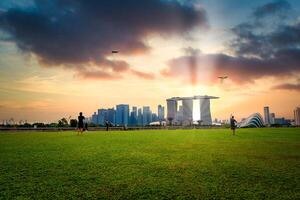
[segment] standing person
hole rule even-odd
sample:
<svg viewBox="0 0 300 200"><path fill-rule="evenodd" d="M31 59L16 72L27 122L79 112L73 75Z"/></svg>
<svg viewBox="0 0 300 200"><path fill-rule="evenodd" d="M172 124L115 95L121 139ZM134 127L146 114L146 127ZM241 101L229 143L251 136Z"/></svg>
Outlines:
<svg viewBox="0 0 300 200"><path fill-rule="evenodd" d="M230 125L232 132L233 130L233 135L235 135L236 123L237 122L234 118L234 116L231 116L230 121Z"/></svg>
<svg viewBox="0 0 300 200"><path fill-rule="evenodd" d="M85 118L82 114L82 112L80 112L78 118L78 134L81 133L82 134L83 133L84 125L84 120Z"/></svg>
<svg viewBox="0 0 300 200"><path fill-rule="evenodd" d="M110 124L106 119L105 123L106 127L106 131L110 130L109 129L109 126Z"/></svg>

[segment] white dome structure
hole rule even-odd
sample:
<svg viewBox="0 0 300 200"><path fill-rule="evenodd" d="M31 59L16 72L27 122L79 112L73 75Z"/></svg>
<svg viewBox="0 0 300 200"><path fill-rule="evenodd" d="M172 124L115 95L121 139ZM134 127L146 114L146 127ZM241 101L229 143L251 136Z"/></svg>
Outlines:
<svg viewBox="0 0 300 200"><path fill-rule="evenodd" d="M262 116L259 113L255 113L251 115L237 124L237 127L240 128L245 128L247 127L252 128L256 128L263 127L264 125Z"/></svg>

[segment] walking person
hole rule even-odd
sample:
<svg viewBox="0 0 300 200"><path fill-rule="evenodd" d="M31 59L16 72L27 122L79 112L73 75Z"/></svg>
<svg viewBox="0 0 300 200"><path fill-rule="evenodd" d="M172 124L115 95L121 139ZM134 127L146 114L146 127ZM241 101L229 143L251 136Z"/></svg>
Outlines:
<svg viewBox="0 0 300 200"><path fill-rule="evenodd" d="M237 122L234 118L234 116L231 116L230 121L230 126L233 133L234 136L235 134L236 124Z"/></svg>
<svg viewBox="0 0 300 200"><path fill-rule="evenodd" d="M78 118L78 131L77 135L82 134L84 129L84 120L85 118L82 114L82 112L80 112Z"/></svg>
<svg viewBox="0 0 300 200"><path fill-rule="evenodd" d="M110 124L106 119L105 123L106 127L106 131L110 130L109 129Z"/></svg>

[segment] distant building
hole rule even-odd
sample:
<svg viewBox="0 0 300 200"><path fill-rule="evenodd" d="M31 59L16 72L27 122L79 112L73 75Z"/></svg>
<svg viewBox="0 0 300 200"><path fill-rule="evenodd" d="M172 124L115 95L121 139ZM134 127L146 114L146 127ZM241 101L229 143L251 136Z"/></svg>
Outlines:
<svg viewBox="0 0 300 200"><path fill-rule="evenodd" d="M149 123L154 122L155 122L159 121L158 117L156 113L152 113L151 122Z"/></svg>
<svg viewBox="0 0 300 200"><path fill-rule="evenodd" d="M182 120L182 124L187 125L191 124L193 120L193 99L186 99L182 100L182 115L183 113L182 118L183 118Z"/></svg>
<svg viewBox="0 0 300 200"><path fill-rule="evenodd" d="M173 121L173 119L174 121L177 113L177 100L169 99L167 99L167 119L171 124Z"/></svg>
<svg viewBox="0 0 300 200"><path fill-rule="evenodd" d="M123 126L123 125L127 126L129 121L129 105L127 104L121 104L116 106L116 124L119 125Z"/></svg>
<svg viewBox="0 0 300 200"><path fill-rule="evenodd" d="M109 108L111 109L107 109L107 121L113 124L117 123L116 122L116 112L114 108Z"/></svg>
<svg viewBox="0 0 300 200"><path fill-rule="evenodd" d="M263 127L263 121L262 116L258 113L254 113L237 124L237 127L242 128L256 128Z"/></svg>
<svg viewBox="0 0 300 200"><path fill-rule="evenodd" d="M143 117L142 110L140 107L138 110L137 124L137 125L142 126L143 124Z"/></svg>
<svg viewBox="0 0 300 200"><path fill-rule="evenodd" d="M283 118L275 118L275 124L278 125L282 125L280 126L285 125L289 125L289 123L286 119L285 121L285 118L281 117Z"/></svg>
<svg viewBox="0 0 300 200"><path fill-rule="evenodd" d="M200 99L200 118L202 122L202 125L210 125L212 124L212 120L210 108L210 98L204 98Z"/></svg>
<svg viewBox="0 0 300 200"><path fill-rule="evenodd" d="M98 124L97 120L98 118L98 116L96 112L94 112L94 114L92 116L92 123L94 124Z"/></svg>
<svg viewBox="0 0 300 200"><path fill-rule="evenodd" d="M97 124L101 125L105 125L105 122L108 118L108 113L107 109L98 109L98 117Z"/></svg>
<svg viewBox="0 0 300 200"><path fill-rule="evenodd" d="M297 107L294 111L294 116L295 124L296 126L300 126L300 107Z"/></svg>
<svg viewBox="0 0 300 200"><path fill-rule="evenodd" d="M177 110L174 123L178 124L182 124L183 120L183 107L184 106L180 105L178 110Z"/></svg>
<svg viewBox="0 0 300 200"><path fill-rule="evenodd" d="M264 108L264 124L267 126L271 125L270 124L270 118L269 107L267 106L265 107Z"/></svg>
<svg viewBox="0 0 300 200"><path fill-rule="evenodd" d="M152 114L149 106L144 106L143 109L143 125L146 126L144 125L148 125L152 122L151 121Z"/></svg>
<svg viewBox="0 0 300 200"><path fill-rule="evenodd" d="M275 124L275 113L271 113L270 116L270 124Z"/></svg>
<svg viewBox="0 0 300 200"><path fill-rule="evenodd" d="M165 110L163 106L162 105L158 105L158 119L159 121L163 121L165 118Z"/></svg>
<svg viewBox="0 0 300 200"><path fill-rule="evenodd" d="M129 124L132 126L136 126L138 121L137 107L132 107L132 112L131 110L130 115Z"/></svg>

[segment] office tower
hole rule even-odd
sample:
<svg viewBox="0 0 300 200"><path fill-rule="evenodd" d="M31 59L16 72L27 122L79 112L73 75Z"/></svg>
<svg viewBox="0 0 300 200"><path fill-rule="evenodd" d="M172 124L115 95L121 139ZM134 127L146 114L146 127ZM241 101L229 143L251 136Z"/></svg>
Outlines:
<svg viewBox="0 0 300 200"><path fill-rule="evenodd" d="M170 123L171 124L173 123L171 122L175 119L177 111L177 100L171 99L167 99L167 119Z"/></svg>
<svg viewBox="0 0 300 200"><path fill-rule="evenodd" d="M163 106L162 105L158 105L158 119L159 121L163 121L165 117L165 110Z"/></svg>
<svg viewBox="0 0 300 200"><path fill-rule="evenodd" d="M158 118L158 117L156 113L152 113L151 120L151 122L155 122L159 121Z"/></svg>
<svg viewBox="0 0 300 200"><path fill-rule="evenodd" d="M137 117L137 107L132 107L132 111L130 113L130 118L129 122L130 120L129 124L133 126L137 125L137 120L138 122Z"/></svg>
<svg viewBox="0 0 300 200"><path fill-rule="evenodd" d="M144 125L149 125L149 124L151 121L152 114L149 106L144 106L143 109L143 125L146 126Z"/></svg>
<svg viewBox="0 0 300 200"><path fill-rule="evenodd" d="M264 119L265 125L268 125L266 126L270 125L270 118L269 107L267 106L265 107L264 108Z"/></svg>
<svg viewBox="0 0 300 200"><path fill-rule="evenodd" d="M275 124L275 113L270 113L270 124Z"/></svg>
<svg viewBox="0 0 300 200"><path fill-rule="evenodd" d="M143 117L142 110L140 107L138 110L138 117L137 124L140 126L144 125L143 124Z"/></svg>
<svg viewBox="0 0 300 200"><path fill-rule="evenodd" d="M182 118L183 116L182 122L185 124L191 124L191 123L193 120L193 99L186 99L182 100L182 115L183 113Z"/></svg>
<svg viewBox="0 0 300 200"><path fill-rule="evenodd" d="M178 108L178 109L176 113L175 119L176 123L182 124L183 120L183 107L181 104Z"/></svg>
<svg viewBox="0 0 300 200"><path fill-rule="evenodd" d="M294 111L294 116L295 124L296 126L300 126L300 107L297 107Z"/></svg>
<svg viewBox="0 0 300 200"><path fill-rule="evenodd" d="M101 125L105 125L105 121L107 120L108 116L107 109L98 109L98 124Z"/></svg>
<svg viewBox="0 0 300 200"><path fill-rule="evenodd" d="M127 104L121 104L116 106L116 124L119 125L123 126L123 125L127 126L129 121L129 105Z"/></svg>
<svg viewBox="0 0 300 200"><path fill-rule="evenodd" d="M211 125L212 123L212 121L210 109L210 98L201 98L200 101L200 118L202 122L202 125Z"/></svg>
<svg viewBox="0 0 300 200"><path fill-rule="evenodd" d="M107 121L114 125L116 122L116 112L114 108L111 108L107 110Z"/></svg>
<svg viewBox="0 0 300 200"><path fill-rule="evenodd" d="M98 120L97 122L98 116L96 112L94 112L94 114L92 116L92 123L94 124L98 124Z"/></svg>

